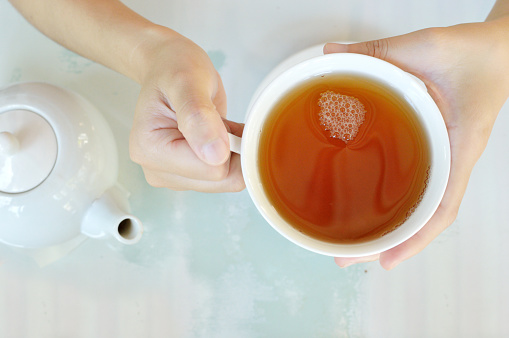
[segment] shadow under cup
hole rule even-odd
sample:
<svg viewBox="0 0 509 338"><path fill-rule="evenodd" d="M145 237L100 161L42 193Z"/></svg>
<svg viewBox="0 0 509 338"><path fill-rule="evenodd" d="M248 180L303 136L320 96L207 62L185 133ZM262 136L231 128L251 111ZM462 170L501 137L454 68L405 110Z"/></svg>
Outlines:
<svg viewBox="0 0 509 338"><path fill-rule="evenodd" d="M313 58L300 63L284 71L263 89L251 106L243 133L241 154L242 168L248 191L256 206L263 216L275 230L294 243L313 252L336 257L359 257L379 253L398 245L412 236L424 226L436 210L443 196L448 179L450 166L450 149L447 131L441 113L420 80L389 63L372 57L356 54L331 54ZM366 78L383 85L402 99L411 107L421 125L428 143L429 157L429 178L422 198L411 215L398 227L380 237L366 241L344 244L325 241L309 236L290 224L270 200L263 185L259 167L260 138L268 126L267 121L273 110L292 90L315 78L323 76L340 76L341 74Z"/></svg>

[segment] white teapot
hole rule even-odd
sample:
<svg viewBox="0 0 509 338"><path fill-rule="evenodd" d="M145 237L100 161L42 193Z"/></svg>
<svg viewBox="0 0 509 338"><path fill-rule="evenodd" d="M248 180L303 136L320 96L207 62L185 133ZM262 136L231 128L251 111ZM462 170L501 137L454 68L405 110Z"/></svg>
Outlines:
<svg viewBox="0 0 509 338"><path fill-rule="evenodd" d="M41 83L22 83L0 90L0 241L13 246L28 248L42 248L64 243L83 234L94 238L111 235L123 243L132 244L139 241L143 230L141 220L129 214L128 193L116 183L118 172L118 157L116 145L111 131L106 121L93 105L77 94L49 84Z"/></svg>

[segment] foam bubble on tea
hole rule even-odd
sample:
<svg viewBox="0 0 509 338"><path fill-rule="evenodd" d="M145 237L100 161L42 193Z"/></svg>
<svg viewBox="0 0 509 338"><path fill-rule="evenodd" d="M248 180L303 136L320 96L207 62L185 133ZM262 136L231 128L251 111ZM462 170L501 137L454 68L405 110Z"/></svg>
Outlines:
<svg viewBox="0 0 509 338"><path fill-rule="evenodd" d="M355 97L344 95L330 91L321 93L318 104L321 108L319 114L319 119L322 126L329 132L331 137L341 139L346 143L354 139L356 136L360 127L364 121L366 112L364 105Z"/></svg>

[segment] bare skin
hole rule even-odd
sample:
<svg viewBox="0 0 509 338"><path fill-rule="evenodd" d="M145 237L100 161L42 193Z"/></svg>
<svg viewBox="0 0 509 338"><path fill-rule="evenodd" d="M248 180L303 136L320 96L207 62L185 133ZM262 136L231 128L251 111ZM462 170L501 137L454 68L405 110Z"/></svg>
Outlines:
<svg viewBox="0 0 509 338"><path fill-rule="evenodd" d="M51 0L45 1L11 0L12 4L39 30L60 44L86 57L111 68L138 82L141 88L130 137L130 155L133 161L141 165L148 183L154 186L170 188L176 190L194 190L206 192L241 191L245 186L241 171L239 154L230 154L227 130L241 136L243 125L226 120L226 96L221 79L208 56L199 46L171 29L156 25L140 16L116 0Z"/></svg>
<svg viewBox="0 0 509 338"><path fill-rule="evenodd" d="M509 96L509 80L507 74L501 75L502 70L509 70L509 16L503 15L500 11L509 12L509 1L499 1L486 22L457 25L452 27L427 29L400 36L350 45L328 44L324 47L324 53L342 53L346 52L370 55L387 61L417 76L423 80L442 113L446 124L451 144L451 168L450 177L446 191L437 211L429 221L417 234L398 246L382 253L366 257L348 258L335 258L335 262L342 268L357 263L379 260L382 267L389 270L421 251L455 220L473 168L486 146L498 113Z"/></svg>
<svg viewBox="0 0 509 338"><path fill-rule="evenodd" d="M238 136L242 134L243 125L226 120L226 96L220 77L205 52L193 42L168 28L156 25L143 18L116 0L49 0L45 1L9 0L36 27L55 41L82 55L107 66L140 83L141 88L130 138L130 157L142 166L147 180L151 185L179 190L193 190L209 192L240 191L245 187L237 154L230 154L227 133L227 129ZM452 154L450 179L446 192L436 213L420 232L399 246L375 256L352 258L335 258L336 262L341 268L355 263L378 260L385 269L390 269L421 251L437 236L454 221L466 189L472 169L484 150L499 111L509 95L509 76L499 72L509 69L509 0L497 0L486 22L466 24L443 28L431 28L391 38L349 45L327 44L324 48L324 53L361 53L384 59L421 78L441 110L449 132Z"/></svg>

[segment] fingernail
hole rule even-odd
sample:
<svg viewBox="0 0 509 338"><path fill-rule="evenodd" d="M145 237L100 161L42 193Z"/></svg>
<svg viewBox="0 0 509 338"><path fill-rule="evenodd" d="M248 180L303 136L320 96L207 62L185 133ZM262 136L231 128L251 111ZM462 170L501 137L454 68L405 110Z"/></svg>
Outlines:
<svg viewBox="0 0 509 338"><path fill-rule="evenodd" d="M348 48L346 45L334 43L327 43L324 47L324 53L328 54L330 53L334 53L347 52L347 48Z"/></svg>
<svg viewBox="0 0 509 338"><path fill-rule="evenodd" d="M217 138L211 141L210 141L203 146L201 150L205 161L211 165L219 165L224 163L227 159L229 155L229 150L226 143L221 139Z"/></svg>
<svg viewBox="0 0 509 338"><path fill-rule="evenodd" d="M335 258L335 263L341 268L345 268L352 265L358 263L354 260L350 259L339 258Z"/></svg>
<svg viewBox="0 0 509 338"><path fill-rule="evenodd" d="M382 266L385 270L389 271L396 267L396 266L400 264L400 262L396 261L394 261L389 264L385 264Z"/></svg>

